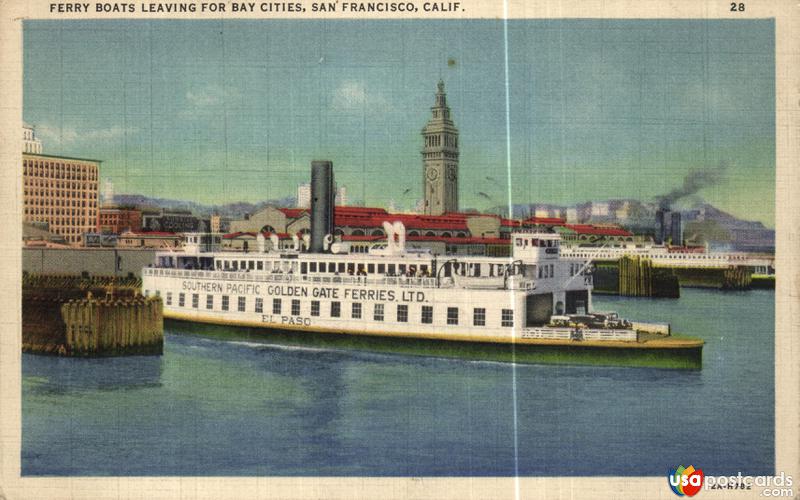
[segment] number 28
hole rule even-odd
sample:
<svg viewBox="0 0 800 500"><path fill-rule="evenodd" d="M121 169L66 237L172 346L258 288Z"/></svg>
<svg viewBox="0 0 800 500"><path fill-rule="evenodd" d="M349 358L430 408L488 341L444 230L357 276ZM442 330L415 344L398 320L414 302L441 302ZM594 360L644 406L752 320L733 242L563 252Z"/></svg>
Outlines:
<svg viewBox="0 0 800 500"><path fill-rule="evenodd" d="M737 3L734 2L730 3L730 11L733 12L744 12L745 10L745 3Z"/></svg>

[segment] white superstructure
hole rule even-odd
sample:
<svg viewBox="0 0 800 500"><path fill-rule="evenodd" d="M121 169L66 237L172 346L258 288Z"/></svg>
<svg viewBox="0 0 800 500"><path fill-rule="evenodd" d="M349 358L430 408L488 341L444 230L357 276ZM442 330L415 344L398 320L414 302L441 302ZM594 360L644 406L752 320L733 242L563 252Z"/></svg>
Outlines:
<svg viewBox="0 0 800 500"><path fill-rule="evenodd" d="M308 253L308 242L297 238L292 250L266 251L265 237L260 235L257 252L220 252L220 235L188 233L183 251L157 253L155 266L143 269L143 293L163 297L165 317L200 322L319 332L497 342L536 338L570 339L571 328L547 328L551 316L591 312L592 279L583 260L563 258L558 234L521 232L512 234L512 257L450 257L405 249L403 224L386 222L387 244L368 253L349 254L344 243L327 242L328 253ZM587 330L585 339L592 335L598 340L637 340L633 330L610 330L593 333Z"/></svg>

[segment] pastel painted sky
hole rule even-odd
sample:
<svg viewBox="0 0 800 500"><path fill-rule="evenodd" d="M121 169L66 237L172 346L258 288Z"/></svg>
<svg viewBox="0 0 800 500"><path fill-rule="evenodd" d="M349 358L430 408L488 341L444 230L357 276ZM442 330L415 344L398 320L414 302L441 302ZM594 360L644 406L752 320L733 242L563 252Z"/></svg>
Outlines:
<svg viewBox="0 0 800 500"><path fill-rule="evenodd" d="M113 180L115 191L215 203L262 200L294 195L297 184L308 180L311 159L333 159L338 184L346 184L350 197L378 206L410 206L422 195L421 130L428 120L438 78L444 79L454 120L460 132L461 207L483 208L508 204L506 138L505 28L500 20L394 21L242 21L117 21L26 21L24 25L24 120L35 125L48 153L103 159L101 177ZM511 195L513 203L546 202L562 204L616 198L652 199L679 186L689 170L726 167L719 183L698 194L724 210L774 226L775 155L774 25L772 21L515 20L508 23L508 69Z"/></svg>

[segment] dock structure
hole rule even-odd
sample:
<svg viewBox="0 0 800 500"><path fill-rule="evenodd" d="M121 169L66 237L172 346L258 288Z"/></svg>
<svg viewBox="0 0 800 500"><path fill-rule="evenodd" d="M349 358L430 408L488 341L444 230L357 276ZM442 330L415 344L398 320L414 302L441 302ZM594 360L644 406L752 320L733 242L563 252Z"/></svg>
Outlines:
<svg viewBox="0 0 800 500"><path fill-rule="evenodd" d="M161 354L163 350L163 321L161 297L143 297L139 292L141 280L137 278L92 277L67 275L24 275L23 280L23 350L27 352L68 356L107 356L141 354Z"/></svg>
<svg viewBox="0 0 800 500"><path fill-rule="evenodd" d="M774 256L761 254L725 253L711 253L651 252L645 249L601 248L574 248L565 250L565 255L591 260L595 267L595 290L601 293L616 293L629 296L679 297L679 290L673 282L676 278L679 287L691 287L714 288L726 290L741 290L753 288L774 288L775 279ZM647 283L651 281L658 284L653 288Z"/></svg>

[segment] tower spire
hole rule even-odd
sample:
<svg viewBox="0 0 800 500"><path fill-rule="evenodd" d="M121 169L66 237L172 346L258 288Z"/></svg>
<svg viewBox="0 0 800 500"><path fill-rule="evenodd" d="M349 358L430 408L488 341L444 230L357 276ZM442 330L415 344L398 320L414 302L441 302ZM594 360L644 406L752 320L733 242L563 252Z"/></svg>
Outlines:
<svg viewBox="0 0 800 500"><path fill-rule="evenodd" d="M450 117L450 109L447 104L444 81L440 78L437 87L435 105L431 107L431 117L422 132L424 138L423 159L424 213L432 215L440 215L444 213L458 211L458 132Z"/></svg>

